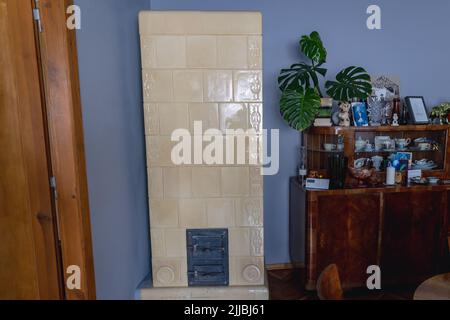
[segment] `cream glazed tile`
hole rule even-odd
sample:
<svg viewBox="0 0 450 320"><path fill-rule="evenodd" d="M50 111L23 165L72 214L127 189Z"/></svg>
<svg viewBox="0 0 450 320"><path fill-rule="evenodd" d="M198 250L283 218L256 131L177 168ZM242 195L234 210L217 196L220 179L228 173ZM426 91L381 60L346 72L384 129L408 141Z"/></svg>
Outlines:
<svg viewBox="0 0 450 320"><path fill-rule="evenodd" d="M142 36L141 39L141 54L142 68L155 68L156 66L156 40L154 37L148 36Z"/></svg>
<svg viewBox="0 0 450 320"><path fill-rule="evenodd" d="M238 226L249 226L247 227L263 226L263 202L262 198L242 198L237 200L236 201L236 220Z"/></svg>
<svg viewBox="0 0 450 320"><path fill-rule="evenodd" d="M187 260L183 257L178 258L152 258L153 282L153 287L177 287L181 286L186 287L188 283L187 282Z"/></svg>
<svg viewBox="0 0 450 320"><path fill-rule="evenodd" d="M192 134L194 131L194 121L201 121L202 125L203 131L210 129L218 129L219 127L218 104L212 103L194 103L188 105L189 113L189 120L190 130Z"/></svg>
<svg viewBox="0 0 450 320"><path fill-rule="evenodd" d="M148 103L144 104L144 108L145 130L145 134L148 135L158 135L159 133L159 122L158 109L157 104L153 103Z"/></svg>
<svg viewBox="0 0 450 320"><path fill-rule="evenodd" d="M187 104L177 103L158 103L158 112L160 121L159 126L161 135L172 135L173 131L177 129L189 129L189 121L188 108Z"/></svg>
<svg viewBox="0 0 450 320"><path fill-rule="evenodd" d="M158 68L182 68L186 67L186 40L184 36L155 36L156 42L156 64Z"/></svg>
<svg viewBox="0 0 450 320"><path fill-rule="evenodd" d="M249 123L249 128L254 129L257 134L261 134L262 132L263 116L263 107L261 103L248 103L247 105L248 109Z"/></svg>
<svg viewBox="0 0 450 320"><path fill-rule="evenodd" d="M264 257L231 257L230 260L230 285L264 285Z"/></svg>
<svg viewBox="0 0 450 320"><path fill-rule="evenodd" d="M182 199L179 203L180 226L184 228L203 228L207 226L206 201L202 199Z"/></svg>
<svg viewBox="0 0 450 320"><path fill-rule="evenodd" d="M232 199L219 198L215 199L207 199L207 213L208 227L215 228L227 228L235 225L235 211L234 202Z"/></svg>
<svg viewBox="0 0 450 320"><path fill-rule="evenodd" d="M139 14L139 27L141 35L164 34L190 34L194 35L205 34L238 34L261 35L262 31L262 16L260 12L233 11L211 12L181 11L141 11Z"/></svg>
<svg viewBox="0 0 450 320"><path fill-rule="evenodd" d="M220 168L212 167L203 167L192 167L192 189L194 197L216 197L220 195Z"/></svg>
<svg viewBox="0 0 450 320"><path fill-rule="evenodd" d="M234 74L234 98L235 102L257 102L262 101L262 73L259 71L235 71Z"/></svg>
<svg viewBox="0 0 450 320"><path fill-rule="evenodd" d="M153 227L150 231L151 241L152 257L157 258L162 258L166 257L165 237L164 233L164 229L154 228Z"/></svg>
<svg viewBox="0 0 450 320"><path fill-rule="evenodd" d="M151 228L170 227L177 227L179 219L178 218L178 203L176 200L160 199L150 199L150 224Z"/></svg>
<svg viewBox="0 0 450 320"><path fill-rule="evenodd" d="M232 89L233 81L233 76L232 71L220 70L214 70L210 71L204 71L204 97L206 102L229 102L233 100L233 87Z"/></svg>
<svg viewBox="0 0 450 320"><path fill-rule="evenodd" d="M239 256L250 256L250 232L248 228L229 228L229 238L230 252L230 256L234 257Z"/></svg>
<svg viewBox="0 0 450 320"><path fill-rule="evenodd" d="M253 196L258 197L262 197L263 195L263 176L261 172L261 168L259 167L250 167L250 195Z"/></svg>
<svg viewBox="0 0 450 320"><path fill-rule="evenodd" d="M143 93L145 102L167 102L173 99L172 72L166 70L144 69L143 72Z"/></svg>
<svg viewBox="0 0 450 320"><path fill-rule="evenodd" d="M249 143L248 148L248 157L249 161L248 164L252 166L261 166L263 162L263 135L249 135L248 139Z"/></svg>
<svg viewBox="0 0 450 320"><path fill-rule="evenodd" d="M151 167L147 169L148 171L148 176L149 194L149 198L152 199L159 198L163 198L163 168Z"/></svg>
<svg viewBox="0 0 450 320"><path fill-rule="evenodd" d="M148 167L163 166L172 166L174 165L171 158L172 147L177 143L171 141L171 136L146 136L146 143L147 165Z"/></svg>
<svg viewBox="0 0 450 320"><path fill-rule="evenodd" d="M212 68L216 67L217 63L217 42L215 36L208 36L205 35L201 36L187 36L187 68Z"/></svg>
<svg viewBox="0 0 450 320"><path fill-rule="evenodd" d="M251 256L264 256L264 235L263 228L251 228L250 231L250 240Z"/></svg>
<svg viewBox="0 0 450 320"><path fill-rule="evenodd" d="M226 129L234 129L234 130L238 129L247 130L248 126L248 111L246 105L241 103L227 103L223 104L219 104L219 120L220 128L224 134Z"/></svg>
<svg viewBox="0 0 450 320"><path fill-rule="evenodd" d="M246 36L240 36L235 35L231 36L218 36L217 39L218 63L218 68L233 69L247 69L247 58L248 52L247 47L248 45Z"/></svg>
<svg viewBox="0 0 450 320"><path fill-rule="evenodd" d="M178 70L173 72L174 90L174 100L178 102L203 102L203 72L194 70Z"/></svg>
<svg viewBox="0 0 450 320"><path fill-rule="evenodd" d="M186 229L165 229L164 232L165 236L166 256L169 257L186 257Z"/></svg>
<svg viewBox="0 0 450 320"><path fill-rule="evenodd" d="M262 36L249 36L248 39L248 68L251 69L262 69Z"/></svg>
<svg viewBox="0 0 450 320"><path fill-rule="evenodd" d="M249 193L249 167L225 167L221 168L222 180L222 194L225 196L247 196Z"/></svg>
<svg viewBox="0 0 450 320"><path fill-rule="evenodd" d="M187 198L191 196L191 167L169 167L163 169L164 189L164 198L175 198L177 199L182 198Z"/></svg>

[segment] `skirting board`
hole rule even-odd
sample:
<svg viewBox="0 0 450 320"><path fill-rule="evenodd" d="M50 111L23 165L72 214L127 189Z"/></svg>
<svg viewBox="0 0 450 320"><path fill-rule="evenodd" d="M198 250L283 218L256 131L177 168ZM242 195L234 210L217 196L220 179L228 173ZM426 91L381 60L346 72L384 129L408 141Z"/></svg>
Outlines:
<svg viewBox="0 0 450 320"><path fill-rule="evenodd" d="M270 264L266 265L265 267L267 271L278 270L283 270L296 269L305 268L305 264L302 262L296 262L292 263L288 263Z"/></svg>

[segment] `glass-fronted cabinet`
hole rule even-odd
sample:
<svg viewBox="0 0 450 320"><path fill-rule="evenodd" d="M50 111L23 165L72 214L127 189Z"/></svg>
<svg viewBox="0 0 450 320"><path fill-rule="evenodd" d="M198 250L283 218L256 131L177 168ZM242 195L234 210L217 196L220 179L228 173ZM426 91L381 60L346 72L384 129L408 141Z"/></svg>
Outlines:
<svg viewBox="0 0 450 320"><path fill-rule="evenodd" d="M431 176L441 179L449 179L449 157L447 157L449 136L449 125L406 125L404 126L354 127L313 127L304 132L304 145L307 151L307 166L309 175L315 177L327 177L330 172L330 159L342 157L346 158L348 169L373 168L381 180L384 181L386 168L391 165L399 172L405 175L408 170L414 169L421 170L424 177Z"/></svg>

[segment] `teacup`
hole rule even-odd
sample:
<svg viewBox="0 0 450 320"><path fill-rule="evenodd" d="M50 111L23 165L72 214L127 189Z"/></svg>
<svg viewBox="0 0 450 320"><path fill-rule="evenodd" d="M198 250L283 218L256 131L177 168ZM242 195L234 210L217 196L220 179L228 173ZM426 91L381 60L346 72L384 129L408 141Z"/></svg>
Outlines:
<svg viewBox="0 0 450 320"><path fill-rule="evenodd" d="M374 148L372 144L368 143L367 143L365 147L365 151L369 151L370 152L374 150Z"/></svg>
<svg viewBox="0 0 450 320"><path fill-rule="evenodd" d="M336 149L336 145L334 144L329 143L325 143L323 146L326 151L332 151Z"/></svg>
<svg viewBox="0 0 450 320"><path fill-rule="evenodd" d="M440 179L436 177L428 177L427 179L430 184L436 184L438 183Z"/></svg>
<svg viewBox="0 0 450 320"><path fill-rule="evenodd" d="M409 138L405 139L404 138L400 139L397 139L395 140L396 144L399 149L404 149L411 143L411 139Z"/></svg>
<svg viewBox="0 0 450 320"><path fill-rule="evenodd" d="M420 143L417 144L417 145L420 151L421 150L429 150L431 149L431 145L430 143L422 142Z"/></svg>
<svg viewBox="0 0 450 320"><path fill-rule="evenodd" d="M422 160L418 160L414 161L415 164L421 166L431 166L435 164L433 160L421 159Z"/></svg>
<svg viewBox="0 0 450 320"><path fill-rule="evenodd" d="M356 150L360 151L364 149L368 143L369 144L370 144L369 140L364 140L360 137L356 140L355 145Z"/></svg>

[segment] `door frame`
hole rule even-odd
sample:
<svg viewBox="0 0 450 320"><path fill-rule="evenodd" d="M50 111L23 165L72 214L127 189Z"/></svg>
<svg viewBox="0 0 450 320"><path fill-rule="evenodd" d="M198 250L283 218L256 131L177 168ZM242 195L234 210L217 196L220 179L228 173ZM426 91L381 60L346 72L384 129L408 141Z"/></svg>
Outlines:
<svg viewBox="0 0 450 320"><path fill-rule="evenodd" d="M88 193L81 106L76 39L76 30L68 30L66 23L68 16L66 12L68 6L73 4L73 0L27 0L33 2L34 9L39 9L42 33L36 22L36 37L39 49L41 76L47 117L48 131L48 139L52 168L55 184L55 193L58 229L61 251L65 298L69 300L87 300L96 299L94 270ZM67 283L72 281L73 268L68 270L69 266L79 267L81 278L81 288L68 289Z"/></svg>

